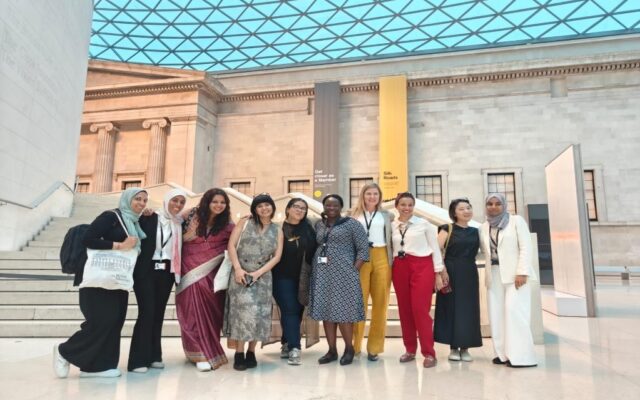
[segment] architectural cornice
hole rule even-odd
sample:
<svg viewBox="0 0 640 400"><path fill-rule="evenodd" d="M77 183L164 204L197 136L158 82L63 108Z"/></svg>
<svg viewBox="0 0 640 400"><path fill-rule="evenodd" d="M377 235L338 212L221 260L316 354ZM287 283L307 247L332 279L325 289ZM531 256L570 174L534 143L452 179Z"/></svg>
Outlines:
<svg viewBox="0 0 640 400"><path fill-rule="evenodd" d="M203 91L212 96L215 101L226 103L246 101L270 100L297 97L314 97L314 90L313 86L276 90L271 89L242 93L224 93L224 87L218 87L207 79L171 79L170 82L162 82L138 83L131 85L115 85L111 87L104 87L87 88L85 92L85 100L94 99L190 91ZM502 81L527 78L552 77L609 71L640 70L640 60L625 61L546 67L528 69L524 68L500 71L473 73L463 73L415 78L409 77L407 84L409 88L418 87L473 83L477 82ZM347 93L377 91L379 88L377 80L360 83L341 85L341 93Z"/></svg>
<svg viewBox="0 0 640 400"><path fill-rule="evenodd" d="M407 83L409 88L416 87L433 86L482 82L544 77L554 77L579 74L613 71L636 70L640 69L640 60L633 61L572 65L557 67L511 70L507 71L480 73L460 74L409 79ZM248 93L227 95L221 96L220 102L227 102L267 100L294 97L309 97L314 96L314 87L300 88L288 90L270 90ZM341 93L365 92L379 90L379 83L374 81L356 84L341 85Z"/></svg>
<svg viewBox="0 0 640 400"><path fill-rule="evenodd" d="M210 85L204 80L194 82L174 83L160 83L140 84L136 85L110 88L89 88L85 90L85 100L119 97L133 96L151 94L169 93L202 90L208 93L216 100L220 100L220 94Z"/></svg>

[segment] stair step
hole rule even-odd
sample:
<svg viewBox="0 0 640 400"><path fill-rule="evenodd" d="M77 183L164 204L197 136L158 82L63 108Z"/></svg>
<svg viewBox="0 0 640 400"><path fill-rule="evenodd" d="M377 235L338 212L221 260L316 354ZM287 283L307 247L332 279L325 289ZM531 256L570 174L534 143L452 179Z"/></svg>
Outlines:
<svg viewBox="0 0 640 400"><path fill-rule="evenodd" d="M40 270L54 270L60 272L61 268L59 259L56 256L56 259L50 260L37 259L33 260L27 259L17 259L9 260L0 258L0 272L8 272L4 270L21 270L25 269L29 270L33 269Z"/></svg>
<svg viewBox="0 0 640 400"><path fill-rule="evenodd" d="M62 338L69 337L79 329L80 321L50 320L44 321L0 321L0 337L57 337ZM163 326L163 337L180 337L180 332L179 325L177 320L167 320ZM401 337L400 325L399 321L387 321L386 337ZM131 320L127 320L124 325L122 332L122 337L130 337L132 333L135 321ZM323 327L320 323L320 334L323 335ZM272 323L277 326L277 320Z"/></svg>
<svg viewBox="0 0 640 400"><path fill-rule="evenodd" d="M52 292L36 292L22 291L0 292L0 304L5 305L78 305L78 297L77 288L74 288L68 291ZM129 304L133 305L137 304L135 297L132 293L129 297ZM169 304L174 304L175 301L173 292L168 301Z"/></svg>
<svg viewBox="0 0 640 400"><path fill-rule="evenodd" d="M36 240L28 242L27 248L43 248L47 249L49 248L57 250L59 252L60 247L62 246L63 238L58 239L60 240L52 241Z"/></svg>
<svg viewBox="0 0 640 400"><path fill-rule="evenodd" d="M4 251L0 252L0 260L59 260L59 249L33 248L25 247L23 251Z"/></svg>
<svg viewBox="0 0 640 400"><path fill-rule="evenodd" d="M0 308L0 321L7 320L22 320L26 321L43 320L69 320L82 321L84 317L77 305L2 305ZM165 320L172 320L177 319L175 305L168 304L165 314ZM127 320L136 320L138 313L138 307L135 305L128 305ZM390 306L387 315L387 320L399 320L399 315L397 306Z"/></svg>

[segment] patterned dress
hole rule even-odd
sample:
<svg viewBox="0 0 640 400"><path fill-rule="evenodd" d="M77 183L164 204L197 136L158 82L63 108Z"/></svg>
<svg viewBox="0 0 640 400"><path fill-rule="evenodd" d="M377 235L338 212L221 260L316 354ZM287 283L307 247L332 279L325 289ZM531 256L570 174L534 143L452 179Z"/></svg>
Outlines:
<svg viewBox="0 0 640 400"><path fill-rule="evenodd" d="M344 323L361 321L365 319L364 307L360 282L359 272L354 265L356 260L368 261L369 255L368 238L365 230L359 222L351 218L345 218L331 228L327 227L322 220L315 225L318 247L314 256L310 285L310 315L314 320ZM319 257L327 257L327 263L319 263Z"/></svg>
<svg viewBox="0 0 640 400"><path fill-rule="evenodd" d="M270 271L263 275L249 288L235 282L232 274L229 284L225 309L224 331L229 339L244 341L261 341L266 342L270 339L272 310L272 275ZM280 226L272 222L264 233L260 234L260 227L250 218L240 238L237 252L239 261L243 269L248 272L256 271L271 259L277 248L277 239Z"/></svg>

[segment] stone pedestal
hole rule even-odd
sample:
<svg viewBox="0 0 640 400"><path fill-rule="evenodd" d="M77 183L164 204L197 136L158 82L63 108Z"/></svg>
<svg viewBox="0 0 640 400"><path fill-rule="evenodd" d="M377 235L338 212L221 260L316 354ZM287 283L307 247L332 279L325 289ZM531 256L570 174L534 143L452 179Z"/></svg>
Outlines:
<svg viewBox="0 0 640 400"><path fill-rule="evenodd" d="M115 137L118 131L118 127L110 122L92 124L90 127L90 132L98 132L98 142L94 173L94 184L93 193L108 192L112 190L113 171L115 144Z"/></svg>
<svg viewBox="0 0 640 400"><path fill-rule="evenodd" d="M146 184L151 185L158 184L164 182L164 178L166 151L166 129L169 125L168 119L164 118L160 118L156 119L150 119L143 121L143 128L150 129L150 142Z"/></svg>

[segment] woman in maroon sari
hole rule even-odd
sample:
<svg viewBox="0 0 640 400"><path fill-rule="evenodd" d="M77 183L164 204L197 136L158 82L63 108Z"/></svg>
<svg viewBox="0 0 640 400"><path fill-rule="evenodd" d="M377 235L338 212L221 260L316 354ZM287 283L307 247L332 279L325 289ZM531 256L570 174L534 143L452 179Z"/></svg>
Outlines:
<svg viewBox="0 0 640 400"><path fill-rule="evenodd" d="M230 235L234 227L230 217L229 198L222 189L214 188L205 192L198 206L184 213L181 277L176 289L176 307L183 346L187 359L194 363L200 372L215 369L228 362L220 342L220 337L224 313L225 291L213 293L213 281L224 256L224 251L227 247Z"/></svg>

